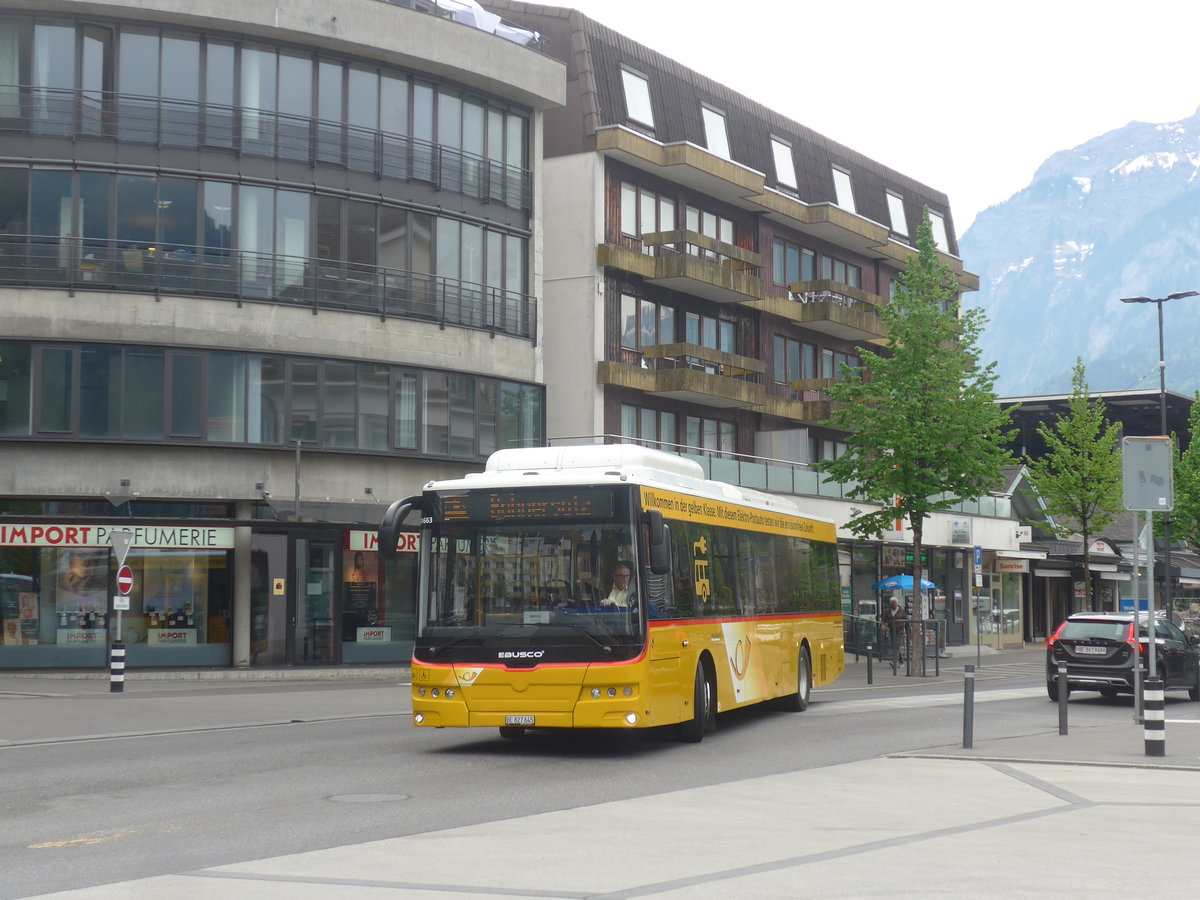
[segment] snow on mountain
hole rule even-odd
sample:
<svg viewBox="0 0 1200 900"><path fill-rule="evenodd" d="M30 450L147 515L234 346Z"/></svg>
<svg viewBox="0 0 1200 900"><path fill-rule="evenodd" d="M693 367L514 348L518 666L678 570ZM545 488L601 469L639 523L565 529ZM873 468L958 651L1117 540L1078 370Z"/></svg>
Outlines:
<svg viewBox="0 0 1200 900"><path fill-rule="evenodd" d="M1157 317L1153 304L1121 304L1121 297L1163 297L1175 291L1200 290L1200 109L1192 118L1165 124L1133 122L1075 148L1054 154L1037 170L1030 185L1006 201L983 211L959 241L965 268L980 275L980 292L964 296L965 305L983 307L991 320L981 342L985 361L997 360L997 391L1004 396L1070 391L1071 366L1078 355L1084 358L1092 391L1158 387ZM1198 296L1163 305L1168 389L1189 393L1200 388L1200 300Z"/></svg>

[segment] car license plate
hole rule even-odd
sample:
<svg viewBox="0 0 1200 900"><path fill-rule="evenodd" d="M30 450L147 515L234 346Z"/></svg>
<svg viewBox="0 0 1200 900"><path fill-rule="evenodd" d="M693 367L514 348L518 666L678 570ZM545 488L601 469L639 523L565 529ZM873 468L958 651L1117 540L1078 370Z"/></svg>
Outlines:
<svg viewBox="0 0 1200 900"><path fill-rule="evenodd" d="M527 727L534 726L536 718L532 715L506 715L505 720L506 726L523 726Z"/></svg>
<svg viewBox="0 0 1200 900"><path fill-rule="evenodd" d="M1106 647L1100 646L1085 646L1076 646L1074 651L1078 654L1095 655L1102 655L1107 654L1108 650Z"/></svg>

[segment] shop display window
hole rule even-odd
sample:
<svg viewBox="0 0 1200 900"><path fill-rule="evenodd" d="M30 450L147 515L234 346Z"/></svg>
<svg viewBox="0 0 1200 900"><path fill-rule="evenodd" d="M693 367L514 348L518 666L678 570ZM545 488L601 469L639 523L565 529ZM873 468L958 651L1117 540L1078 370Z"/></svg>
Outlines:
<svg viewBox="0 0 1200 900"><path fill-rule="evenodd" d="M231 627L231 551L133 548L125 561L135 576L128 609L119 616L111 609L111 597L115 592L116 559L110 547L32 547L0 547L0 664L7 666L76 665L103 665L111 639L121 636L127 647L129 664L211 665L228 664Z"/></svg>

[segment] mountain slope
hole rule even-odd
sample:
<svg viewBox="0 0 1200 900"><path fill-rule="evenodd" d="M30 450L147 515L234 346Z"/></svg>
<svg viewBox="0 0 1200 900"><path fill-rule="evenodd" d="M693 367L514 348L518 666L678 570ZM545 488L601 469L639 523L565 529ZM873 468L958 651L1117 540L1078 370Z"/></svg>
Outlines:
<svg viewBox="0 0 1200 900"><path fill-rule="evenodd" d="M1090 390L1157 388L1158 336L1154 304L1122 304L1120 297L1163 297L1175 291L1200 290L1200 110L1192 118L1160 125L1135 122L1051 157L1039 168L1030 185L1007 201L983 211L959 241L965 267L980 275L980 292L966 295L965 305L983 307L991 322L981 342L985 360L998 361L997 391L1003 396L1069 392L1071 367L1077 355L1085 359ZM1200 388L1200 297L1172 301L1163 307L1168 389L1188 393Z"/></svg>

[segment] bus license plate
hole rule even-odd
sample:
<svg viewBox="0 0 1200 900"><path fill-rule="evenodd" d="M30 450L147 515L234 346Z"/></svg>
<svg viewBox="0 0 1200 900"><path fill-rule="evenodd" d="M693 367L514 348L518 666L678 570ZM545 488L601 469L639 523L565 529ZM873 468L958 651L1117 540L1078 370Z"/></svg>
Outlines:
<svg viewBox="0 0 1200 900"><path fill-rule="evenodd" d="M534 726L536 718L532 715L506 715L505 720L506 726L523 726L527 727Z"/></svg>

